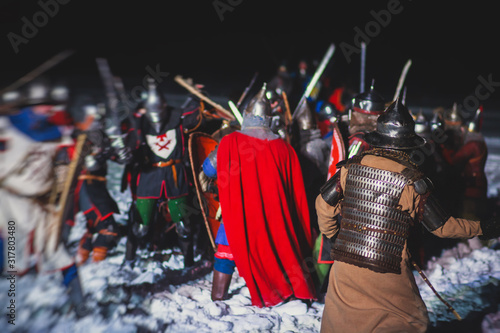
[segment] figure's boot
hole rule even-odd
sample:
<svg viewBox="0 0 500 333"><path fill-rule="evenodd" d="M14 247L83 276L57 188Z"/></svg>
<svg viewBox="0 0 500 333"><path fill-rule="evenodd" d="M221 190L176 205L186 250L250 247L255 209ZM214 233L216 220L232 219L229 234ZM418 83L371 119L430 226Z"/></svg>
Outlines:
<svg viewBox="0 0 500 333"><path fill-rule="evenodd" d="M187 201L187 197L184 196L179 198L173 199L169 199L167 205L169 213L171 218L174 222L176 226L176 233L177 231L179 245L184 256L184 264L185 268L189 267L194 265L194 248L193 235L191 221L189 217L186 213L186 207L188 207Z"/></svg>
<svg viewBox="0 0 500 333"><path fill-rule="evenodd" d="M77 252L77 265L79 266L86 262L88 260L90 253L92 250L92 239L93 235L89 232L87 231L82 237L79 243L79 246Z"/></svg>
<svg viewBox="0 0 500 333"><path fill-rule="evenodd" d="M99 232L93 244L93 251L92 258L93 262L98 262L106 259L108 251L116 246L118 234L115 230L117 229L115 225L114 219L109 218L101 222L101 227L104 227Z"/></svg>
<svg viewBox="0 0 500 333"><path fill-rule="evenodd" d="M232 274L228 274L224 273L214 270L213 273L213 280L211 297L213 301L219 300L223 300L228 299L228 292L232 276Z"/></svg>
<svg viewBox="0 0 500 333"><path fill-rule="evenodd" d="M107 248L103 246L94 246L92 256L92 262L99 262L104 260L107 256L108 248Z"/></svg>
<svg viewBox="0 0 500 333"><path fill-rule="evenodd" d="M189 267L194 265L194 245L190 219L186 219L176 222L176 230L178 237L178 242L184 257L184 264L185 268Z"/></svg>
<svg viewBox="0 0 500 333"><path fill-rule="evenodd" d="M135 202L132 202L128 215L127 234L126 246L125 257L125 262L131 266L133 266L133 262L136 258L136 254L139 244L139 239L134 232L134 226L138 223L142 222L140 215L136 207Z"/></svg>
<svg viewBox="0 0 500 333"><path fill-rule="evenodd" d="M185 268L190 267L194 265L194 252L193 241L192 236L188 236L190 237L184 238L179 237L179 245L183 254L184 258L184 266Z"/></svg>
<svg viewBox="0 0 500 333"><path fill-rule="evenodd" d="M129 235L127 238L126 245L125 260L129 261L133 261L134 260L136 256L136 252L138 247L138 243L136 239L135 239L133 235Z"/></svg>

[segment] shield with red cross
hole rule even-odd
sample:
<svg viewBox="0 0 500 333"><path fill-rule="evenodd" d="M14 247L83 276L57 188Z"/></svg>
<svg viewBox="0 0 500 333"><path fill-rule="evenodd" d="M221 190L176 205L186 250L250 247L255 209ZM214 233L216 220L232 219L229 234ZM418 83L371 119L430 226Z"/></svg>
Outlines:
<svg viewBox="0 0 500 333"><path fill-rule="evenodd" d="M155 154L163 159L168 159L168 158L174 150L176 146L176 129L172 129L161 135L151 135L147 134L146 139L147 143L150 148Z"/></svg>

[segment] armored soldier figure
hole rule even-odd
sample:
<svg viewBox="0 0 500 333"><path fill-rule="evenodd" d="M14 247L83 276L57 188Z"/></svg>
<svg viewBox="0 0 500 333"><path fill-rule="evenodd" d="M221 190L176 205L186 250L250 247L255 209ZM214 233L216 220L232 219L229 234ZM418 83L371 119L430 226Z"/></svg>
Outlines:
<svg viewBox="0 0 500 333"><path fill-rule="evenodd" d="M460 200L462 209L457 213L464 218L481 218L484 210L487 197L487 192L488 184L485 172L485 167L488 154L487 146L484 138L481 132L482 108L478 108L473 118L469 122L462 125L462 130L463 134L459 136L459 146L454 149L443 148L443 157L450 166L455 169L460 178L463 183L463 189Z"/></svg>
<svg viewBox="0 0 500 333"><path fill-rule="evenodd" d="M384 112L386 101L378 92L374 90L374 86L372 82L370 90L359 94L354 97L351 109L349 111L349 122L348 127L349 131L348 146L348 157L353 157L371 148L366 141L364 137L368 132L373 131L376 127L376 123L378 116Z"/></svg>
<svg viewBox="0 0 500 333"><path fill-rule="evenodd" d="M320 230L333 242L332 257L334 261L331 269L321 328L321 332L338 332L355 331L359 332L388 331L426 332L429 321L426 307L419 293L410 264L411 260L408 248L408 240L414 224L421 223L429 232L441 238L470 238L477 236L491 238L500 236L500 224L494 220L475 221L452 217L444 210L432 192L432 184L410 159L409 153L424 144L425 140L414 132L414 122L407 108L397 98L377 120L377 129L367 134L364 139L374 148L343 162L341 168L322 188L316 202Z"/></svg>
<svg viewBox="0 0 500 333"><path fill-rule="evenodd" d="M134 160L127 163L137 162L137 170L132 172L136 178L131 182L135 182L133 193L135 200L132 207L131 218L131 227L127 239L127 245L126 260L130 261L134 259L139 240L152 232L151 228L154 224L159 211L159 204L165 201L170 218L175 224L179 245L184 256L184 266L188 267L194 265L193 238L191 220L188 207L189 183L186 170L185 149L185 134L201 125L203 119L200 109L200 102L193 97L183 108L175 108L167 104L165 98L157 89L155 82L150 79L147 94L137 113L142 115L135 118L136 129L129 130L132 145Z"/></svg>
<svg viewBox="0 0 500 333"><path fill-rule="evenodd" d="M317 225L317 218L315 210L313 209L316 196L320 188L327 177L330 155L331 146L326 141L322 139L320 130L318 127L317 116L312 111L307 100L303 100L298 107L294 115L295 122L294 127L297 132L298 141L295 145L297 154L303 173L305 189L310 209L310 218L313 229L313 236L314 240L318 236L319 232Z"/></svg>
<svg viewBox="0 0 500 333"><path fill-rule="evenodd" d="M75 260L66 247L59 243L57 232L59 218L56 213L56 207L61 197L55 194L60 193L60 185L65 183L67 178L57 179L55 173L55 160L63 142L63 130L71 118L65 108L65 95L55 90L48 80L40 78L29 83L24 91L19 92L17 101L11 101L9 114L0 116L0 218L0 229L6 240L15 236L15 261L9 259L5 250L5 269L23 275L33 271L35 265L37 273L44 274L60 271L63 276L63 282L69 292L69 298L79 317L88 314ZM7 241L3 243L6 249Z"/></svg>
<svg viewBox="0 0 500 333"><path fill-rule="evenodd" d="M270 127L273 132L289 143L290 143L291 139L290 134L290 125L286 113L286 108L284 100L282 96L278 93L279 89L278 90L268 89L267 88L266 95L272 108L271 114L271 118Z"/></svg>
<svg viewBox="0 0 500 333"><path fill-rule="evenodd" d="M242 130L228 134L221 139L216 152L209 155L203 165L203 172L210 177L217 177L222 216L222 222L216 238L217 250L215 258L212 293L212 300L226 299L232 275L236 266L249 288L252 304L259 307L276 305L293 297L309 300L315 299L315 289L312 275L304 266L304 260L312 254L311 228L301 169L296 154L291 146L270 130L269 126L271 107L265 95L265 84L245 109Z"/></svg>
<svg viewBox="0 0 500 333"><path fill-rule="evenodd" d="M438 150L438 154L441 160L440 167L440 171L436 179L436 193L439 197L442 204L447 209L453 214L461 217L463 201L463 194L465 190L465 182L462 172L461 167L454 163L451 159L452 154L457 151L462 146L465 135L465 120L460 109L459 111L457 103L453 103L452 108L439 108L438 110L442 117L443 142L440 142L437 146Z"/></svg>
<svg viewBox="0 0 500 333"><path fill-rule="evenodd" d="M269 82L267 85L268 89L275 92L279 95L282 95L283 91L287 95L291 94L292 86L292 78L285 64L280 65L276 74Z"/></svg>
<svg viewBox="0 0 500 333"><path fill-rule="evenodd" d="M299 133L299 147L300 153L314 164L319 172L320 172L325 178L328 170L328 163L330 152L330 146L322 139L320 130L318 126L317 116L312 111L307 100L303 100L295 112L294 116Z"/></svg>
<svg viewBox="0 0 500 333"><path fill-rule="evenodd" d="M102 261L107 257L107 253L116 245L119 237L119 229L113 215L120 212L117 204L110 194L107 188L107 160L122 164L130 158L130 151L128 147L118 147L112 143L105 131L104 117L105 111L103 104L97 104L92 100L83 98L77 106L79 110L85 117L83 121L77 125L75 133L86 132L87 138L91 142L90 153L86 156L83 169L78 178L78 183L75 193L75 212L82 211L85 216L87 229L80 241L77 253L78 264L85 263L92 253L92 262Z"/></svg>

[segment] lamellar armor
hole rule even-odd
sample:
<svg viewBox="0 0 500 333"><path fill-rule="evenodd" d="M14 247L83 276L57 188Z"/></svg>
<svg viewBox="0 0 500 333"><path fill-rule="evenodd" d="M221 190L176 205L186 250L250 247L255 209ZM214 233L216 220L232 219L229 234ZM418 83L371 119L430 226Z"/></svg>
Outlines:
<svg viewBox="0 0 500 333"><path fill-rule="evenodd" d="M400 274L403 249L413 221L409 213L401 210L399 204L401 196L405 186L413 185L416 191L427 199L432 186L427 177L401 158L406 154L375 149L345 161L343 166L347 169L347 176L344 190L340 184L340 171L329 180L320 190L323 199L330 205L335 205L341 201L341 226L332 250L332 259L351 264L377 272ZM395 160L407 166L401 173L371 167L360 164L361 159L368 154L373 154ZM426 214L423 218L419 218L424 226L430 230L440 227L448 218L441 215L436 217L430 213L437 211L426 204L425 211L431 215Z"/></svg>
<svg viewBox="0 0 500 333"><path fill-rule="evenodd" d="M411 220L409 214L398 209L398 204L403 190L407 183L406 177L401 174L365 166L358 164L353 164L349 168L342 210L342 226L333 249L334 260L342 261L361 267L369 268L374 271L386 273L400 273L400 265L404 245L408 236Z"/></svg>
<svg viewBox="0 0 500 333"><path fill-rule="evenodd" d="M417 167L406 152L421 147L426 141L414 132L415 123L407 108L397 98L377 120L377 130L366 134L365 138L368 143L375 148L337 164L347 170L345 189L340 185L340 171L329 179L320 191L323 200L331 206L341 203L341 214L340 229L332 251L333 260L344 262L382 273L400 273L403 251L413 220L409 212L403 211L399 204L405 186L412 186L420 198L419 206L416 212L416 220L420 222L430 231L434 231L445 224L449 216L432 194L432 182ZM367 166L360 163L365 155L374 155L392 160L405 167L400 173Z"/></svg>

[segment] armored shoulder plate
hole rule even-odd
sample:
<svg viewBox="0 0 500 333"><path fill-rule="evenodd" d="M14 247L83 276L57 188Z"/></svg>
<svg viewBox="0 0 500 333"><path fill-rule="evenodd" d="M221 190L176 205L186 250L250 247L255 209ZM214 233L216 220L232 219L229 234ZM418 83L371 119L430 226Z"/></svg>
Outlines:
<svg viewBox="0 0 500 333"><path fill-rule="evenodd" d="M434 187L432 181L421 172L414 168L410 168L406 167L401 173L408 179L408 184L414 186L415 190L419 195L423 195L427 193L432 191Z"/></svg>
<svg viewBox="0 0 500 333"><path fill-rule="evenodd" d="M423 197L422 199L424 202L421 222L428 231L433 231L444 225L451 215L443 208L437 199L432 193Z"/></svg>
<svg viewBox="0 0 500 333"><path fill-rule="evenodd" d="M320 188L320 193L322 197L325 201L327 203L331 206L335 206L339 201L342 197L342 189L340 183L340 169Z"/></svg>

